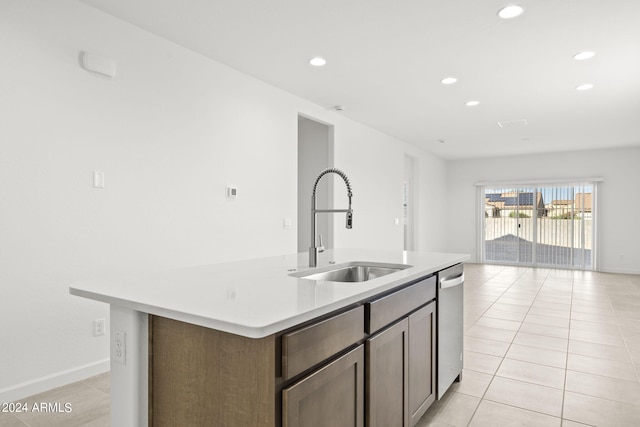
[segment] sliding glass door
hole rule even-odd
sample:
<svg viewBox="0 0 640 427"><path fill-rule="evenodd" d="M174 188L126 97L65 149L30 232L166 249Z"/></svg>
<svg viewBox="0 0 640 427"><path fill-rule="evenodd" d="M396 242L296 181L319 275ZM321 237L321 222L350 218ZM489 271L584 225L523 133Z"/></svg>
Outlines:
<svg viewBox="0 0 640 427"><path fill-rule="evenodd" d="M521 188L509 187L507 188L487 188L485 192L485 259L490 261L531 264L533 260L533 230L531 220L533 213L531 212L534 195L533 190L529 188Z"/></svg>
<svg viewBox="0 0 640 427"><path fill-rule="evenodd" d="M484 262L583 269L593 269L593 219L595 215L595 184L590 182L552 185L506 186L488 186L480 187L482 220L482 258Z"/></svg>
<svg viewBox="0 0 640 427"><path fill-rule="evenodd" d="M593 197L593 185L585 183L567 186L547 187L543 189L549 201L547 205L546 215L538 221L539 237L538 264L543 265L583 269L592 269L593 247L593 218L594 214Z"/></svg>

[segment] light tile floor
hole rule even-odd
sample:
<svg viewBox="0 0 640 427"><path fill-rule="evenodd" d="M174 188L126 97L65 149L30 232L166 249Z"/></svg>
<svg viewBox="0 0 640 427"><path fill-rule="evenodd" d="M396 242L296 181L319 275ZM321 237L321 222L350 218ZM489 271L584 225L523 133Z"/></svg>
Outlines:
<svg viewBox="0 0 640 427"><path fill-rule="evenodd" d="M27 404L28 412L16 413L0 413L0 427L78 427L82 426L91 427L110 427L110 377L108 372L94 377L45 392L20 400L21 404ZM42 403L55 405L50 409L54 412L32 412L33 405ZM65 403L70 405L65 413ZM59 404L56 408L55 404Z"/></svg>
<svg viewBox="0 0 640 427"><path fill-rule="evenodd" d="M640 276L501 266L467 264L465 274L465 332L463 381L454 384L441 400L436 402L419 422L418 426L598 426L640 426Z"/></svg>
<svg viewBox="0 0 640 427"><path fill-rule="evenodd" d="M588 425L627 427L640 425L640 276L486 265L467 264L465 275L465 366L462 382L454 384L441 400L436 402L418 423L418 427L435 426L553 426L576 427ZM22 402L70 402L73 409L69 414L0 414L0 427L109 426L109 373L30 397Z"/></svg>

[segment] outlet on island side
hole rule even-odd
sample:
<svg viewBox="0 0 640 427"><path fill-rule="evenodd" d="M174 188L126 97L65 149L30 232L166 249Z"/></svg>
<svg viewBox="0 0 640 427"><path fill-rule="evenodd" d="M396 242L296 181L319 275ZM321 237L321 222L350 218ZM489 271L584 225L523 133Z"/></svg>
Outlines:
<svg viewBox="0 0 640 427"><path fill-rule="evenodd" d="M126 364L126 335L124 331L115 330L114 335L112 349L112 358L117 362L122 364Z"/></svg>

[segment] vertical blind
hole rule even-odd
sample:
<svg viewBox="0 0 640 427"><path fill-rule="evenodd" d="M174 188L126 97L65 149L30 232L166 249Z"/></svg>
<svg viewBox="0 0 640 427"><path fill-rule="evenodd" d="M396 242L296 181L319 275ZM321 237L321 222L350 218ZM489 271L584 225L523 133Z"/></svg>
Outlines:
<svg viewBox="0 0 640 427"><path fill-rule="evenodd" d="M556 267L589 270L595 269L595 228L597 183L602 179L586 179L574 181L500 184L478 183L480 236L479 245L482 262L535 266Z"/></svg>

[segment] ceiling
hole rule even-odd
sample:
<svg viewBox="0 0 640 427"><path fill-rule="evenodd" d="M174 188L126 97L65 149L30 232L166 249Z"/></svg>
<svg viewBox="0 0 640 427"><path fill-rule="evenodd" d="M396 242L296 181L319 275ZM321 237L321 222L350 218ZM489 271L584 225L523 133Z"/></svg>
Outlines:
<svg viewBox="0 0 640 427"><path fill-rule="evenodd" d="M525 9L521 16L508 20L499 19L496 11L511 2L505 0L81 0L85 3L330 110L338 104L345 108L340 114L420 147L446 159L473 158L640 145L640 0L513 0ZM572 55L585 50L596 52L593 59L575 61ZM328 62L324 67L312 67L308 61L318 55ZM446 76L455 76L459 81L449 86L440 82ZM579 92L574 88L585 83L593 84L593 89ZM475 108L464 105L469 99L481 102Z"/></svg>

